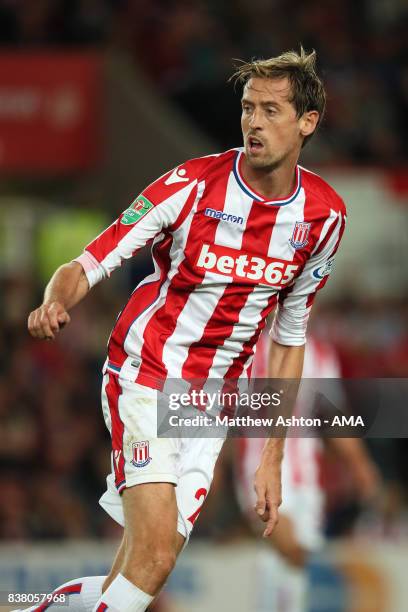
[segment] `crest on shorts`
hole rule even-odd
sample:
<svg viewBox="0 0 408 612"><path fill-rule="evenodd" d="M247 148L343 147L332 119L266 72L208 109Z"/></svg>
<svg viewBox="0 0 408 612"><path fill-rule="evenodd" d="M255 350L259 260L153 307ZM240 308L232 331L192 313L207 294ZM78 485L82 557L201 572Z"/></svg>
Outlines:
<svg viewBox="0 0 408 612"><path fill-rule="evenodd" d="M149 441L139 441L141 442L136 442L132 444L132 449L133 459L131 463L136 467L143 467L149 464L152 458L149 455Z"/></svg>
<svg viewBox="0 0 408 612"><path fill-rule="evenodd" d="M308 243L308 239L311 223L307 222L303 222L297 221L295 224L290 242L291 246L296 249L299 249L303 247Z"/></svg>

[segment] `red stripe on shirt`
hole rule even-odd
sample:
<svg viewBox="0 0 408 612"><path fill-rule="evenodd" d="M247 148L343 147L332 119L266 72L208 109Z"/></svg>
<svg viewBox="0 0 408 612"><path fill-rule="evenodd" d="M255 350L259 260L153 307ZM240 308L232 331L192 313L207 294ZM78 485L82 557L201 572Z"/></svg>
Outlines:
<svg viewBox="0 0 408 612"><path fill-rule="evenodd" d="M193 254L198 249L196 227L204 224L200 214L196 214L191 224L184 251L186 257L181 263L177 273L172 280L166 296L165 303L153 315L146 326L143 337L142 362L136 382L160 389L167 375L167 369L163 361L163 352L165 344L176 329L177 321L191 294L202 281L206 270L190 270L189 261L195 260ZM214 177L214 188L212 192L212 200L219 202L218 209L225 206L227 186L230 174L225 172L225 168L221 165ZM207 222L206 238L210 241L214 240L217 226L213 219L206 218ZM205 194L198 206L197 212L204 210L209 204ZM185 278L187 273L191 278L190 284L183 283L183 291L180 291L179 278Z"/></svg>
<svg viewBox="0 0 408 612"><path fill-rule="evenodd" d="M270 206L263 204L254 203L251 212L257 220L257 224L252 229L252 231L246 231L243 238L242 249L250 251L253 248L262 250L266 253L270 243L271 235L279 213L280 208L276 206ZM260 334L266 323L266 318L276 304L278 295L274 294L269 299L267 305L261 310L259 321L254 333L243 345L241 351L233 360L224 378L240 378L247 360L252 356L254 346L258 340Z"/></svg>
<svg viewBox="0 0 408 612"><path fill-rule="evenodd" d="M180 227L184 222L190 213L197 197L197 189L198 183L196 188L192 191L188 198L179 215L175 221L169 229L169 230L174 231Z"/></svg>
<svg viewBox="0 0 408 612"><path fill-rule="evenodd" d="M324 287L328 280L329 275L325 275L317 286L314 292L309 294L307 298L306 307L312 306L318 291ZM328 258L328 259L334 256L338 249L345 227L345 219L346 218L342 217L338 238L335 245ZM338 218L330 229L328 233L331 237L338 223ZM326 244L329 238L327 236ZM320 245L319 248L320 251Z"/></svg>
<svg viewBox="0 0 408 612"><path fill-rule="evenodd" d="M307 244L302 248L294 250L293 263L299 265L298 275L300 275L309 258L310 254L314 249L320 238L323 227L327 219L327 215L322 215L322 211L321 204L318 202L305 191L305 200L303 210L303 221L310 224L310 229L307 238Z"/></svg>
<svg viewBox="0 0 408 612"><path fill-rule="evenodd" d="M233 283L227 286L215 309L207 323L201 338L190 346L188 357L183 367L183 378L207 378L218 348L222 346L227 338L233 334L234 326L238 321L242 309L248 301L248 297L254 290L254 285L244 286ZM247 226L251 226L254 221L256 222L251 229L246 229L243 234L241 248L242 252L264 252L266 257L272 231L275 224L279 208L260 205L253 203L247 218Z"/></svg>
<svg viewBox="0 0 408 612"><path fill-rule="evenodd" d="M227 338L231 336L235 324L238 320L241 309L246 303L249 295L253 290L253 286L243 286L239 288L234 285L228 285L225 290L204 329L202 336L198 341L191 344L189 349L188 356L182 368L182 377L186 379L195 378L199 379L207 377L215 356L217 349L222 346Z"/></svg>
<svg viewBox="0 0 408 612"><path fill-rule="evenodd" d="M160 271L160 276L157 280L139 285L132 294L128 302L122 311L116 323L111 335L108 345L108 351L109 359L116 365L121 367L128 355L125 350L124 345L125 340L130 328L137 319L157 298L161 287L166 278L171 265L170 252L173 241L172 235L166 235L160 243L156 243L152 250L152 257Z"/></svg>
<svg viewBox="0 0 408 612"><path fill-rule="evenodd" d="M244 343L241 351L238 356L235 357L225 376L226 379L236 379L241 376L245 365L247 361L253 354L253 348L257 342L260 335L266 324L266 319L277 303L278 296L274 293L269 299L267 304L261 312L260 319L254 334Z"/></svg>

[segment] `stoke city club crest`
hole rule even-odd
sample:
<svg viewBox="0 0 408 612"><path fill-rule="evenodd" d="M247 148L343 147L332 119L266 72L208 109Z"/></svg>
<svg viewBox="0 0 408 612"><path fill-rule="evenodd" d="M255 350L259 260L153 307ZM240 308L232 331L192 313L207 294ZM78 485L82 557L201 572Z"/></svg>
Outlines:
<svg viewBox="0 0 408 612"><path fill-rule="evenodd" d="M307 245L308 241L309 231L310 231L311 223L298 221L295 224L290 242L291 246L295 249L299 249Z"/></svg>
<svg viewBox="0 0 408 612"><path fill-rule="evenodd" d="M143 467L149 464L152 458L149 455L149 441L139 441L141 442L136 442L132 444L132 450L133 458L131 462L135 467Z"/></svg>

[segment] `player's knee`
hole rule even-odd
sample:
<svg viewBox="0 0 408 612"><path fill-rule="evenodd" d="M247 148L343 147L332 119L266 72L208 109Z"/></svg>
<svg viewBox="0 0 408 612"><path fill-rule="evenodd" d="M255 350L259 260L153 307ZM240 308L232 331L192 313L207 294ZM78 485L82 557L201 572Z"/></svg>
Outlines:
<svg viewBox="0 0 408 612"><path fill-rule="evenodd" d="M169 546L165 546L161 543L152 543L147 546L140 547L137 543L135 546L129 545L128 552L125 565L128 573L138 572L140 568L141 559L142 560L145 571L155 577L159 582L164 581L174 568L177 556L173 547Z"/></svg>
<svg viewBox="0 0 408 612"><path fill-rule="evenodd" d="M174 551L170 550L157 550L152 553L151 563L153 571L164 579L166 579L173 569L176 563L176 555Z"/></svg>
<svg viewBox="0 0 408 612"><path fill-rule="evenodd" d="M150 534L150 537L139 540L128 541L126 548L126 557L131 566L137 566L141 560L145 564L146 562L154 569L161 573L171 572L176 562L177 555L175 548L172 544L172 539L169 537L167 542L160 538L156 537L156 534Z"/></svg>

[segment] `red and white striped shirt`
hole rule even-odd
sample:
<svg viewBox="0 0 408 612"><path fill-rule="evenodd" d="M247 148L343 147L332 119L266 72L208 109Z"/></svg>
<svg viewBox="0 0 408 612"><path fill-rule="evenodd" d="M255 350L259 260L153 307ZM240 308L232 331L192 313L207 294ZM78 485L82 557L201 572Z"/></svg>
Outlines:
<svg viewBox="0 0 408 612"><path fill-rule="evenodd" d="M308 315L316 292L325 284L344 229L345 208L340 196L318 176L298 166L296 170L296 185L292 194L285 199L266 201L245 182L240 171L243 149L233 149L221 154L190 160L153 182L114 223L89 244L77 260L82 264L91 287L104 278L147 243L151 243L155 271L137 286L115 324L108 344L108 368L125 378L150 387L161 388L167 377L184 379L231 378L245 377L252 360L254 348L269 313L278 305L272 335L281 344L300 345L304 343Z"/></svg>

